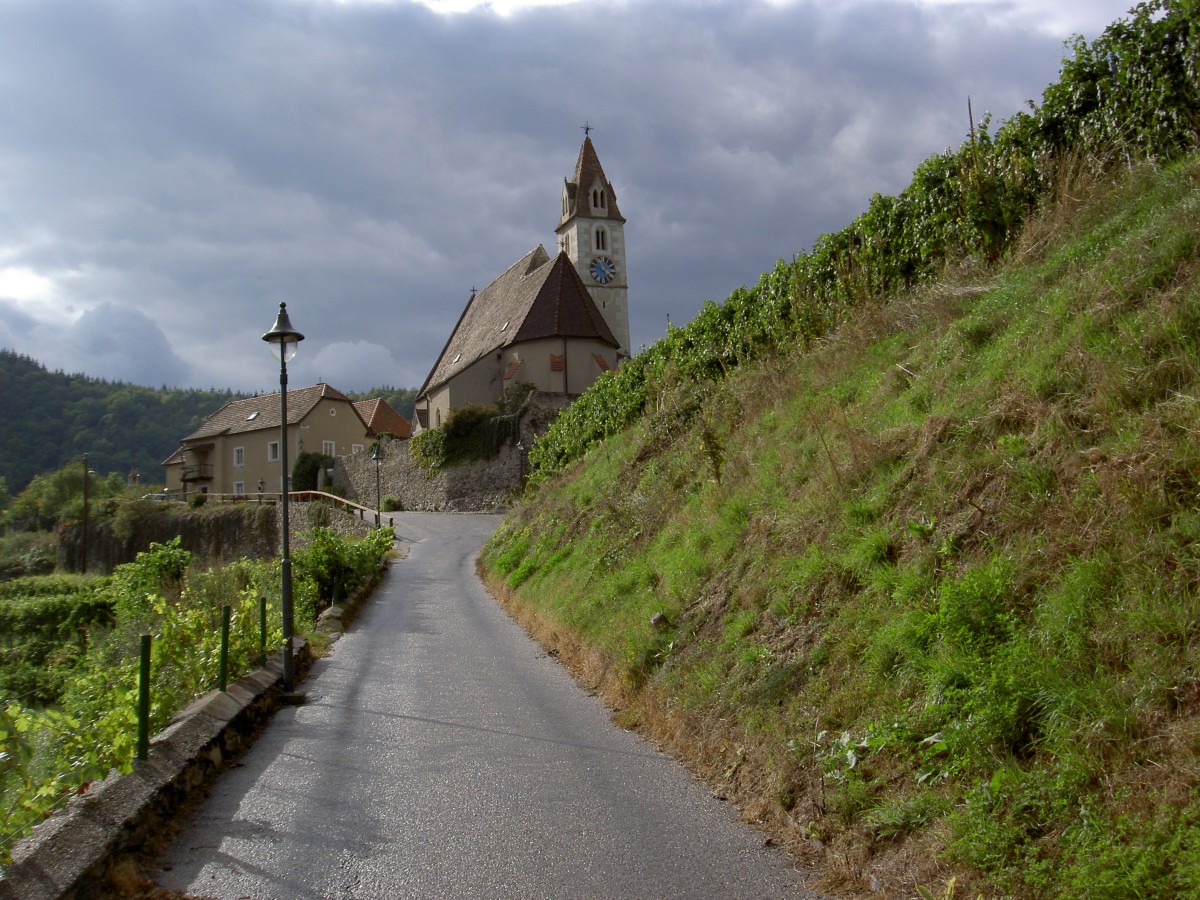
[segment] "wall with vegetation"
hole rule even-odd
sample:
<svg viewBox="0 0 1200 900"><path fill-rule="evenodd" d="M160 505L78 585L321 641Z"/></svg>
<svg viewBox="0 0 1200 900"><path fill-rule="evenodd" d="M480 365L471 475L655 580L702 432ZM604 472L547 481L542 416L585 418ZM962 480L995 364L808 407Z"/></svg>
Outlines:
<svg viewBox="0 0 1200 900"><path fill-rule="evenodd" d="M182 548L206 564L216 565L237 558L266 559L278 553L279 537L276 506L272 504L242 503L225 506L207 506L191 509L175 503L167 507L152 501L134 501L119 505L114 518L89 521L87 537L88 572L110 572L118 565L131 562L153 543L166 543L179 536ZM57 565L60 572L81 572L83 544L82 524L74 523L61 526L58 533Z"/></svg>

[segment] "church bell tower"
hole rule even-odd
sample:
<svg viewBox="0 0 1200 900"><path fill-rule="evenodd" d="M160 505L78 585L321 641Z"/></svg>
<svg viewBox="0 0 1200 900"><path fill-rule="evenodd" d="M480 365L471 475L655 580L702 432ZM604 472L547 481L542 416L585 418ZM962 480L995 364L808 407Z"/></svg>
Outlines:
<svg viewBox="0 0 1200 900"><path fill-rule="evenodd" d="M590 126L584 126L585 135L572 180L564 179L561 218L556 230L560 250L568 255L613 334L620 343L620 355L626 358L631 355L626 260L623 226L625 221L619 210L615 191L603 171L590 138Z"/></svg>

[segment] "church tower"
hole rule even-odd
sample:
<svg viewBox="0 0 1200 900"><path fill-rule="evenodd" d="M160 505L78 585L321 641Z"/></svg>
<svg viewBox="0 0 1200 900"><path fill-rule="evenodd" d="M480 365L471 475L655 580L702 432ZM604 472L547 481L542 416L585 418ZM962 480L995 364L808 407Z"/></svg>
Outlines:
<svg viewBox="0 0 1200 900"><path fill-rule="evenodd" d="M561 220L556 229L560 249L567 254L613 334L620 343L619 359L631 356L626 259L623 225L625 221L618 208L616 195L601 166L585 125L585 135L572 180L564 179Z"/></svg>

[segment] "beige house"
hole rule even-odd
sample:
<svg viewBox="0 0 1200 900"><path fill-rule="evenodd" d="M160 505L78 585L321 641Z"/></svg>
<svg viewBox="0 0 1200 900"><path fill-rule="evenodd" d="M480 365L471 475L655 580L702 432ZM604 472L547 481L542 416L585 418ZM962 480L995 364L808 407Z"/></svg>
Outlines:
<svg viewBox="0 0 1200 900"><path fill-rule="evenodd" d="M231 401L205 420L164 463L167 491L185 494L198 492L242 496L280 492L280 394L274 394ZM300 452L318 452L334 458L363 451L373 437L357 406L343 394L325 383L287 392L287 470L290 474Z"/></svg>
<svg viewBox="0 0 1200 900"><path fill-rule="evenodd" d="M604 174L589 137L585 137L572 179L564 179L561 218L556 231L560 253L552 259L539 244L480 292L472 296L416 398L415 429L441 427L454 409L470 404L499 401L508 385L530 383L539 391L573 397L582 393L604 372L616 368L629 355L628 294L625 263L624 220L617 207L615 190Z"/></svg>

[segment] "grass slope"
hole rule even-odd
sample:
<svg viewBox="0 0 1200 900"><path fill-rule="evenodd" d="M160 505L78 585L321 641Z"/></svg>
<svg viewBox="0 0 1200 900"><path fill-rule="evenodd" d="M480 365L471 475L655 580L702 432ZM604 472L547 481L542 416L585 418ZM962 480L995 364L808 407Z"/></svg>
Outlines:
<svg viewBox="0 0 1200 900"><path fill-rule="evenodd" d="M862 310L850 326L826 340L698 387L668 376L654 386L648 413L518 505L486 549L481 566L517 613L606 685L626 722L643 726L823 872L830 888L911 896L917 889L1015 896L1179 896L1200 894L1200 302L1200 162L1194 158L1162 172L1140 169L1116 185L1090 186L1086 204L1066 196L1028 231L1001 269L959 271L923 292Z"/></svg>

